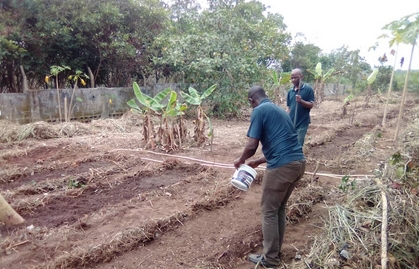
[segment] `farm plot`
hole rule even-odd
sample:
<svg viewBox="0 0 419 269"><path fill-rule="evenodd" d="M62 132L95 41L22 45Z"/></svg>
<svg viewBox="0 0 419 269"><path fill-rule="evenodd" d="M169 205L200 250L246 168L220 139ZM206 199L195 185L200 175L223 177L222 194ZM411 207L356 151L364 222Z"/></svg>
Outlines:
<svg viewBox="0 0 419 269"><path fill-rule="evenodd" d="M230 179L233 173L232 162L241 152L247 140L245 136L249 120L213 120L215 136L212 147L207 144L199 148L189 145L174 153L144 151L141 130L141 121L133 115L125 115L120 119L97 121L85 124L77 123L52 125L44 123L33 124L23 138L19 127L9 123L1 123L10 134L20 134L19 139L1 137L3 142L0 146L0 190L3 196L26 221L24 225L13 227L1 227L0 248L0 268L253 268L245 259L248 253L261 250L261 241L259 200L261 195L260 184L264 170L258 170L257 178L248 192L242 192L231 186ZM341 175L371 174L378 164L393 154L397 148L392 141L397 105L390 107L388 128L383 131L380 127L383 104L369 109L362 108L362 101L352 103L346 116L341 115L341 101L328 100L312 111L312 124L309 129L304 150L308 161L307 173L289 202L287 235L283 253L284 263L292 263L297 253L303 255L309 253L313 237L318 233L325 210L321 205L338 203L341 195L337 188L341 181ZM416 113L413 104L408 112Z"/></svg>

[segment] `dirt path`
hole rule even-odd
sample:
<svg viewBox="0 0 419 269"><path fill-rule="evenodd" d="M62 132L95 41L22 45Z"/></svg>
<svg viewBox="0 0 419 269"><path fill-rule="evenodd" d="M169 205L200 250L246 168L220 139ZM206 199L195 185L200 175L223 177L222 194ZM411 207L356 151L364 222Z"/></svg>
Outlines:
<svg viewBox="0 0 419 269"><path fill-rule="evenodd" d="M231 186L230 179L235 170L231 167L210 167L202 161L230 164L239 156L246 142L247 121L226 121L214 120L215 138L212 152L208 144L203 148L187 147L173 156L141 150L143 143L139 127L129 126L130 133L105 128L96 132L72 137L43 140L29 140L1 144L0 149L0 192L27 221L20 227L1 227L1 245L0 268L236 268L254 268L246 259L248 253L261 250L260 212L259 203L261 193L260 184L262 169L248 192L242 192ZM328 174L349 175L372 175L375 168L396 151L392 139L396 105L390 107L388 128L382 131L377 125L381 124L382 104L366 110L354 101L346 117L341 118L341 101L327 101L312 111L312 121L304 149L308 163L306 176L294 193L289 204L287 233L283 249L284 263L292 264L297 254L306 255L310 252L310 245L319 231L325 211L324 206L338 203L340 178L327 176Z"/></svg>

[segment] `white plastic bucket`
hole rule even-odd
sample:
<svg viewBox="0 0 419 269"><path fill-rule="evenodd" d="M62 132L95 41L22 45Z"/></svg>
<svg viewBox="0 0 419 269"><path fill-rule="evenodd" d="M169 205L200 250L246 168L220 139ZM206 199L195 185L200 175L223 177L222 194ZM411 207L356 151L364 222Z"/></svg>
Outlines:
<svg viewBox="0 0 419 269"><path fill-rule="evenodd" d="M232 178L231 183L237 188L243 191L247 191L250 187L257 174L256 170L249 166L245 164L242 164L235 172Z"/></svg>

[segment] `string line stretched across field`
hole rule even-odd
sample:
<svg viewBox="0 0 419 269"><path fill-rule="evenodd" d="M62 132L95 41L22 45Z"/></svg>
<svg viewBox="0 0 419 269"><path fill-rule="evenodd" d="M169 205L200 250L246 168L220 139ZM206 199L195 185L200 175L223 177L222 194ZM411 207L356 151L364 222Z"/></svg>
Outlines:
<svg viewBox="0 0 419 269"><path fill-rule="evenodd" d="M155 152L141 149L114 149L109 152L118 151L125 151L144 152L152 154L181 159L184 159L193 161L201 163L201 165L205 166L230 169L235 169L235 168L232 164L228 164L209 161L204 160L185 156L175 155ZM316 176L314 175L336 178L341 178L348 175L333 174L331 173L327 173L307 172L306 170L305 174L311 175ZM349 175L352 177L363 178L367 178L374 177L374 175L370 175L363 174L359 175ZM143 157L141 157L141 159L156 162L161 163L164 161ZM260 166L255 169L258 170L263 170L267 167L261 166Z"/></svg>

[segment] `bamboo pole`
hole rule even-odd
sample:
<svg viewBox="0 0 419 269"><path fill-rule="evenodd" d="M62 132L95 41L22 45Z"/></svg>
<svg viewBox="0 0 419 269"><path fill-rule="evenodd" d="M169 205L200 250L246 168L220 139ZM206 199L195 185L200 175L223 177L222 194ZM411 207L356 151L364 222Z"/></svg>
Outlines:
<svg viewBox="0 0 419 269"><path fill-rule="evenodd" d="M16 225L24 223L25 221L7 202L0 193L0 222L2 222L6 225Z"/></svg>
<svg viewBox="0 0 419 269"><path fill-rule="evenodd" d="M62 121L62 115L61 106L60 95L60 91L58 85L58 73L56 76L56 81L55 79L56 83L57 97L58 104L59 116L60 124Z"/></svg>
<svg viewBox="0 0 419 269"><path fill-rule="evenodd" d="M88 69L88 70L90 82L90 88L95 88L95 78L92 71L91 70L89 66Z"/></svg>
<svg viewBox="0 0 419 269"><path fill-rule="evenodd" d="M67 101L67 97L64 97L64 114L65 122L68 122L68 112Z"/></svg>
<svg viewBox="0 0 419 269"><path fill-rule="evenodd" d="M382 196L383 210L382 216L381 243L381 261L382 269L386 269L388 260L387 253L387 236L388 216L388 208L386 195L384 191L381 191Z"/></svg>
<svg viewBox="0 0 419 269"><path fill-rule="evenodd" d="M388 258L387 251L387 237L388 217L388 204L386 194L384 190L384 187L380 179L376 179L377 184L381 190L382 202L382 215L381 236L381 268L383 269L387 269Z"/></svg>

